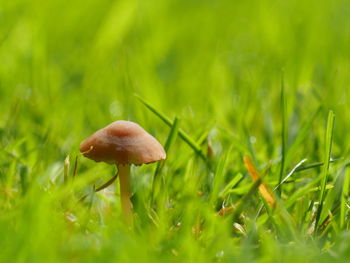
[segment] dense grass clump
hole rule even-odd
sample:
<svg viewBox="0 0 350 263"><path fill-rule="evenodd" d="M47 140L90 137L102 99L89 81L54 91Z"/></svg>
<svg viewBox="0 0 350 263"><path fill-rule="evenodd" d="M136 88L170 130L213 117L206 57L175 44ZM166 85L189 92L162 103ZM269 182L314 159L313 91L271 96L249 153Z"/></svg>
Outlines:
<svg viewBox="0 0 350 263"><path fill-rule="evenodd" d="M349 206L349 142L350 24L348 1L340 0L219 1L199 0L174 1L100 0L47 1L41 0L0 0L0 262L312 262L346 262L350 255ZM129 227L122 221L118 182L99 192L94 190L115 176L115 167L84 158L79 152L80 142L96 130L120 118L137 122L162 143L167 151L167 161L132 168L134 227Z"/></svg>

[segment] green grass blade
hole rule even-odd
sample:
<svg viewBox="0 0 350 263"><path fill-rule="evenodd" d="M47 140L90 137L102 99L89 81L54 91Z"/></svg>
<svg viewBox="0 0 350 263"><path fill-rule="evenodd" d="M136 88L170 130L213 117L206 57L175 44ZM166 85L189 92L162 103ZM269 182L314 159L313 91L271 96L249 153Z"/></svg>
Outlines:
<svg viewBox="0 0 350 263"><path fill-rule="evenodd" d="M324 164L324 162L315 162L317 163L308 164L310 165L305 165L298 167L295 171L295 172L299 172L315 168L322 167ZM330 163L333 163L340 159L332 159L331 158Z"/></svg>
<svg viewBox="0 0 350 263"><path fill-rule="evenodd" d="M285 165L288 165L291 161L295 153L300 146L307 137L308 133L310 130L314 121L319 114L321 110L321 107L319 107L316 111L311 117L311 118L306 121L305 122L302 126L298 135L292 144L289 148L286 154L285 163Z"/></svg>
<svg viewBox="0 0 350 263"><path fill-rule="evenodd" d="M244 176L240 173L239 173L234 177L232 179L219 194L219 198L224 198L228 193L229 195L230 190L240 182L240 181L243 177Z"/></svg>
<svg viewBox="0 0 350 263"><path fill-rule="evenodd" d="M254 147L251 140L251 136L249 132L247 127L243 124L243 129L244 135L246 139L247 150L248 150L254 162L254 163L258 163L258 159L257 159Z"/></svg>
<svg viewBox="0 0 350 263"><path fill-rule="evenodd" d="M28 189L29 183L29 178L28 173L29 175L28 167L24 165L20 165L19 168L20 181L21 185L22 195L25 195Z"/></svg>
<svg viewBox="0 0 350 263"><path fill-rule="evenodd" d="M209 133L209 132L210 131L206 130L202 133L201 137L200 135L197 141L197 145L203 146L202 145L207 141Z"/></svg>
<svg viewBox="0 0 350 263"><path fill-rule="evenodd" d="M166 150L167 154L173 144L178 134L180 120L176 117L175 118L173 122L172 126L167 139L164 146L165 152Z"/></svg>
<svg viewBox="0 0 350 263"><path fill-rule="evenodd" d="M285 96L284 77L283 73L282 71L281 84L281 90L280 103L281 119L282 123L281 136L281 162L279 175L279 179L278 186L279 184L278 192L279 196L281 195L282 191L282 186L281 184L285 170L285 166L286 148L286 107Z"/></svg>
<svg viewBox="0 0 350 263"><path fill-rule="evenodd" d="M279 187L285 182L294 174L298 167L300 167L303 163L307 161L307 159L304 159L300 161L287 175L274 189L274 191L278 189L278 187Z"/></svg>
<svg viewBox="0 0 350 263"><path fill-rule="evenodd" d="M323 205L323 204L325 197L326 187L328 176L329 167L331 155L334 124L335 115L334 115L333 111L330 111L328 115L327 127L326 134L326 140L324 156L324 164L322 174L322 181L320 195L319 200L319 204L316 216L315 223L315 233L317 233L318 228L318 224L321 216Z"/></svg>
<svg viewBox="0 0 350 263"><path fill-rule="evenodd" d="M350 172L348 167L346 167L344 178L342 191L341 198L340 217L340 228L343 229L345 224L346 214L347 209L348 211L347 200L347 199L349 195L350 177Z"/></svg>
<svg viewBox="0 0 350 263"><path fill-rule="evenodd" d="M291 207L299 198L305 195L309 192L313 190L312 189L321 179L321 177L318 177L308 184L302 187L301 187L297 190L293 194L289 196L287 202L286 200L285 207L287 208Z"/></svg>
<svg viewBox="0 0 350 263"><path fill-rule="evenodd" d="M289 196L288 200L286 202L286 207L289 207L293 205L293 204L296 200L314 189L315 185L323 178L321 173L321 175L317 177L312 181L308 184L298 189L296 192ZM323 166L323 162L319 162L319 163L310 164L310 165L303 167L298 168L295 172L314 168L318 167ZM331 163L335 161L330 160L330 164Z"/></svg>
<svg viewBox="0 0 350 263"><path fill-rule="evenodd" d="M199 145L186 133L181 129L178 131L180 138L186 142L204 161L206 161L206 157L204 153L202 151ZM142 103L153 113L157 116L166 124L170 127L172 126L172 123L170 119L162 113L156 109L154 107L139 96L135 94L135 97Z"/></svg>
<svg viewBox="0 0 350 263"><path fill-rule="evenodd" d="M177 137L179 124L179 120L176 116L175 118L168 136L164 146L165 151L167 154L168 155L169 150L171 146ZM155 193L156 189L156 186L158 182L158 176L163 166L165 161L161 162L158 162L157 165L154 175L153 179L152 188L152 193Z"/></svg>
<svg viewBox="0 0 350 263"><path fill-rule="evenodd" d="M225 173L230 154L233 148L233 145L231 145L226 155L221 158L218 164L212 184L212 188L210 194L210 201L208 201L212 204L214 204L216 199L217 199L220 187L221 186L223 182L225 177Z"/></svg>
<svg viewBox="0 0 350 263"><path fill-rule="evenodd" d="M247 204L249 199L251 199L254 194L257 193L258 193L258 189L262 182L262 178L258 178L258 180L254 181L254 182L251 186L248 191L239 201L236 207L232 216L233 220L236 220L239 215Z"/></svg>

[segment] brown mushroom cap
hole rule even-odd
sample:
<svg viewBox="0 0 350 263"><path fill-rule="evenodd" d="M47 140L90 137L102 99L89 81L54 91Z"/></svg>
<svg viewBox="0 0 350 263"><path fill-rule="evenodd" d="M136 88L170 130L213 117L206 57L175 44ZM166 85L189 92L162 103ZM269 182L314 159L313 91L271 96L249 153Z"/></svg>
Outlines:
<svg viewBox="0 0 350 263"><path fill-rule="evenodd" d="M80 148L80 152L86 157L98 162L104 162L114 164L134 164L138 165L150 163L166 159L166 154L161 144L141 127L137 124L129 121L120 121L116 121L99 130L81 143Z"/></svg>

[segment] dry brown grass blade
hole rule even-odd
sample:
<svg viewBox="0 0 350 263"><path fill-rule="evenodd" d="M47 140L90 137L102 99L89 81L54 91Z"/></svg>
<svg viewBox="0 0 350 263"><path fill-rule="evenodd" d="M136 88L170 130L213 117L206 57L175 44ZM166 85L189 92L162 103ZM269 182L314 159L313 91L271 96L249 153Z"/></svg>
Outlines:
<svg viewBox="0 0 350 263"><path fill-rule="evenodd" d="M270 206L273 207L275 206L275 199L271 191L264 182L262 182L259 187L259 190L261 195ZM249 157L248 156L244 156L244 163L249 173L254 181L257 181L262 179L259 173L251 162Z"/></svg>
<svg viewBox="0 0 350 263"><path fill-rule="evenodd" d="M236 209L236 208L233 204L232 206L226 207L221 208L218 212L217 214L221 216L223 216L227 214L228 214Z"/></svg>

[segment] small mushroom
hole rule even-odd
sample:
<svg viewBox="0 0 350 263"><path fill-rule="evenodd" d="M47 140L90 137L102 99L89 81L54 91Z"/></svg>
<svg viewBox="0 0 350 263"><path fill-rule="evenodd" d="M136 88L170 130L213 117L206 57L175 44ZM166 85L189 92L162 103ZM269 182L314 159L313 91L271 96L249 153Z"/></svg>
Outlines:
<svg viewBox="0 0 350 263"><path fill-rule="evenodd" d="M84 156L97 162L105 162L111 164L116 164L119 173L120 187L121 203L124 216L127 222L132 223L132 204L130 200L131 195L130 186L130 165L132 164L139 165L151 163L166 159L166 154L161 144L141 127L137 124L129 121L121 121L116 121L97 131L81 143L80 147L80 151Z"/></svg>

